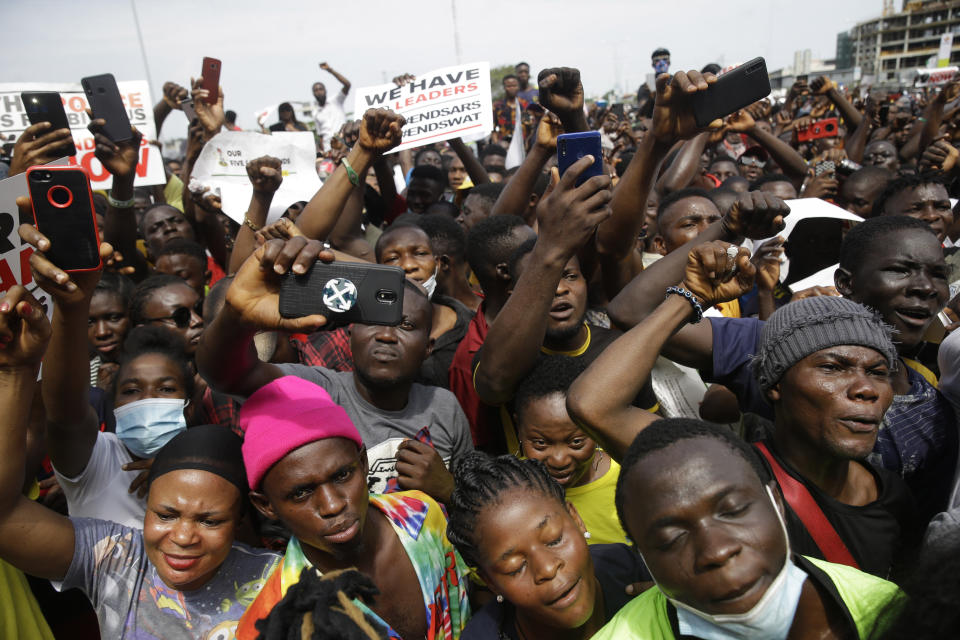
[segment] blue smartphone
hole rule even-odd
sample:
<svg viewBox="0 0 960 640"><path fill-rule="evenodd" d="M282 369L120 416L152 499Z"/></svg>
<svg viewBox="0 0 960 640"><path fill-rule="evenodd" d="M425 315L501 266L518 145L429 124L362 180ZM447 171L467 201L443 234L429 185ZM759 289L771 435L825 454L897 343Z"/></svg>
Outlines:
<svg viewBox="0 0 960 640"><path fill-rule="evenodd" d="M585 155L593 155L594 163L579 176L575 184L579 186L589 178L603 174L603 156L601 146L601 139L599 131L584 132L559 135L557 139L558 168L561 175L573 164Z"/></svg>

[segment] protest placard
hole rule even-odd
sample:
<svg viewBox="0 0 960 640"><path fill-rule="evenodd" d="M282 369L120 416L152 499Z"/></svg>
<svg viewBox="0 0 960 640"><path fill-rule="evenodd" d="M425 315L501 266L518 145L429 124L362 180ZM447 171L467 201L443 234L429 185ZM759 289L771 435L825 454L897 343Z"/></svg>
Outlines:
<svg viewBox="0 0 960 640"><path fill-rule="evenodd" d="M93 135L87 130L89 119L85 111L89 105L80 83L0 83L0 137L5 142L14 142L31 123L20 99L21 91L56 91L60 93L78 154L68 160L72 164L83 166L89 172L92 189L108 189L112 183L112 177L95 157L95 144ZM156 139L156 131L148 85L145 81L118 82L118 87L132 125L142 133L141 152L135 180L135 186L144 186L167 183L159 149L147 141Z"/></svg>
<svg viewBox="0 0 960 640"><path fill-rule="evenodd" d="M246 131L224 131L212 138L204 147L194 167L192 178L201 184L220 191L222 211L238 223L242 223L252 195L253 190L246 171L246 166L249 161L265 155L276 157L281 161L283 180L273 199L267 220L268 224L277 220L290 205L301 200L310 201L322 184L315 169L316 145L312 132L280 132L270 135Z"/></svg>
<svg viewBox="0 0 960 640"><path fill-rule="evenodd" d="M370 108L388 108L406 118L402 142L393 152L472 134L489 134L493 128L492 105L488 62L478 62L430 71L419 75L412 81L400 86L390 83L356 89L354 114L358 119Z"/></svg>

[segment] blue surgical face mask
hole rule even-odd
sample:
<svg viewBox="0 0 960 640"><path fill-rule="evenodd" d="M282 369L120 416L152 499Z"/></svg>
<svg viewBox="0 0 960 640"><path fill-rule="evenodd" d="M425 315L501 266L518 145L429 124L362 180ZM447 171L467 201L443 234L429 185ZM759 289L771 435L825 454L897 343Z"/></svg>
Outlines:
<svg viewBox="0 0 960 640"><path fill-rule="evenodd" d="M667 73L670 65L669 59L658 59L653 62L653 67L657 75L664 73Z"/></svg>
<svg viewBox="0 0 960 640"><path fill-rule="evenodd" d="M791 628L807 574L791 561L786 527L770 488L767 487L768 495L778 515L786 543L787 552L783 567L756 605L743 614L712 615L698 610L674 599L668 598L677 609L678 626L680 633L708 640L741 640L761 638L768 640L785 640Z"/></svg>
<svg viewBox="0 0 960 640"><path fill-rule="evenodd" d="M186 429L186 420L183 412L187 403L186 399L148 398L126 404L114 410L116 422L116 434L122 443L135 455L141 458L150 458L175 436Z"/></svg>

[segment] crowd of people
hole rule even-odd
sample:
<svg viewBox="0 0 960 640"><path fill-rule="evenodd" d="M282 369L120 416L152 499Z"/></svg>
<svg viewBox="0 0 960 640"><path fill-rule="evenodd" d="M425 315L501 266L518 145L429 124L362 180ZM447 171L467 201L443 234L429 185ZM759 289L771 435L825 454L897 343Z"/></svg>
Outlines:
<svg viewBox="0 0 960 640"><path fill-rule="evenodd" d="M289 102L270 131L314 130L323 184L309 201L283 202L280 220L267 220L284 175L279 158L261 156L246 165L253 192L247 210L229 217L216 193L190 181L203 146L236 123L224 109L225 93L167 82L154 112L158 128L194 97L184 157L166 157L166 185L135 188L141 134L116 142L92 119L97 158L114 179L108 192L94 193L102 269L68 272L55 262L52 242L33 225L30 199L17 199L33 280L51 299L48 310L24 287L12 286L0 300L0 636L12 638L274 639L287 638L643 639L944 638L960 632L955 569L960 553L960 276L955 275L960 228L950 196L960 194L960 78L937 87L896 91L838 86L825 76L793 83L783 100L762 99L704 128L697 126L692 103L716 82L719 66L670 73L670 52L660 47L650 58L656 81L624 102L587 101L577 68L544 68L532 82L529 63L503 78L490 136L472 144L458 138L396 153L405 119L385 108L345 117L350 81L323 62L340 86L334 98L316 81L314 123L299 122ZM280 314L281 283L320 264L399 266L405 276L399 324L344 324L334 312L296 317ZM49 162L71 133L40 124L29 127L14 146L9 174ZM603 172L582 180L596 159L589 155L558 171L558 135L599 130ZM789 226L791 208L824 212ZM832 135L809 136L813 123L835 121Z"/></svg>

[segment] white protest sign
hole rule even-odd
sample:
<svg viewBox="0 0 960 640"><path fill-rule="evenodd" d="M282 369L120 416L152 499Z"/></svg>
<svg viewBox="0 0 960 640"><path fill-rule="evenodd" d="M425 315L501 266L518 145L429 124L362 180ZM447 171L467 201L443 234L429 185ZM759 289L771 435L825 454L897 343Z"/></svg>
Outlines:
<svg viewBox="0 0 960 640"><path fill-rule="evenodd" d="M15 141L30 124L20 98L21 91L56 91L60 93L77 150L77 156L68 159L70 164L82 166L89 172L92 189L108 189L112 183L112 177L95 157L94 137L87 129L89 119L85 112L89 105L80 83L1 83L0 88L0 138L6 141ZM142 133L141 152L135 178L135 186L146 186L167 183L160 150L147 141L157 139L152 104L147 83L143 81L124 81L117 84L131 124Z"/></svg>
<svg viewBox="0 0 960 640"><path fill-rule="evenodd" d="M798 292L815 286L824 287L831 287L835 286L834 275L840 264L835 264L819 271L788 286L792 292Z"/></svg>
<svg viewBox="0 0 960 640"><path fill-rule="evenodd" d="M358 119L370 108L388 108L406 118L402 142L393 152L472 134L489 134L493 128L492 103L488 62L478 62L430 71L419 75L416 79L401 86L390 83L356 89L354 113Z"/></svg>
<svg viewBox="0 0 960 640"><path fill-rule="evenodd" d="M247 175L246 166L249 161L265 155L276 157L281 161L283 181L273 198L267 220L268 224L277 220L290 205L301 200L309 201L322 185L315 168L316 148L313 132L281 132L270 135L247 131L224 131L212 138L204 147L194 167L192 177L205 186L220 189L223 212L237 222L242 223L254 189Z"/></svg>

